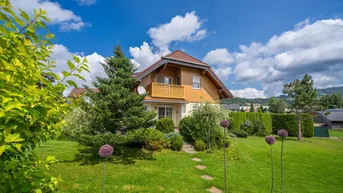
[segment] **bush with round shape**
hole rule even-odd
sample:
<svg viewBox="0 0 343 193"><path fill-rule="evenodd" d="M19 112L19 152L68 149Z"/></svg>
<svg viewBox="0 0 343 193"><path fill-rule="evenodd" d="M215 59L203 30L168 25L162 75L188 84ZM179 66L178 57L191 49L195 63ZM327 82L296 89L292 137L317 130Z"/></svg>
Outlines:
<svg viewBox="0 0 343 193"><path fill-rule="evenodd" d="M246 121L240 126L241 130L242 130L246 132L250 135L253 134L254 125L249 121Z"/></svg>
<svg viewBox="0 0 343 193"><path fill-rule="evenodd" d="M164 133L156 129L152 128L141 128L143 129L139 129L131 131L127 134L127 139L140 144L145 148L149 150L160 150L163 148L168 146L168 141L165 139L164 134Z"/></svg>
<svg viewBox="0 0 343 193"><path fill-rule="evenodd" d="M184 118L180 121L179 128L180 133L183 137L183 138L186 142L193 143L197 139L201 139L204 135L203 131L197 123L195 119L195 118L189 116Z"/></svg>
<svg viewBox="0 0 343 193"><path fill-rule="evenodd" d="M194 146L195 150L200 151L204 151L206 149L206 145L204 141L200 140L196 140L194 144Z"/></svg>
<svg viewBox="0 0 343 193"><path fill-rule="evenodd" d="M156 125L156 129L164 133L167 133L174 132L174 122L171 118L165 117L163 118L162 118L158 120Z"/></svg>
<svg viewBox="0 0 343 193"><path fill-rule="evenodd" d="M248 137L248 133L244 131L240 130L234 130L233 132L237 137L242 138L247 138Z"/></svg>
<svg viewBox="0 0 343 193"><path fill-rule="evenodd" d="M173 132L171 133L165 134L167 135L166 138L170 140L168 140L169 142L170 148L175 151L180 151L183 145L183 137L178 133Z"/></svg>

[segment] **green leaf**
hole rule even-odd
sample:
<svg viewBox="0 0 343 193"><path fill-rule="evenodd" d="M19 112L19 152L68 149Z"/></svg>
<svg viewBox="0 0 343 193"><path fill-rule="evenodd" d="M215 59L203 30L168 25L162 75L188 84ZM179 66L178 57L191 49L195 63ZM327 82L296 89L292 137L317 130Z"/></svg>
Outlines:
<svg viewBox="0 0 343 193"><path fill-rule="evenodd" d="M67 63L71 71L72 70L76 67L75 66L72 62L68 60Z"/></svg>
<svg viewBox="0 0 343 193"><path fill-rule="evenodd" d="M20 134L19 133L15 133L17 134L5 135L5 143L9 143L18 142L24 141L24 139L20 138Z"/></svg>
<svg viewBox="0 0 343 193"><path fill-rule="evenodd" d="M30 19L29 15L25 12L23 10L19 9L20 11L20 15L27 21L31 20Z"/></svg>
<svg viewBox="0 0 343 193"><path fill-rule="evenodd" d="M63 76L68 77L72 74L71 73L66 71L62 71Z"/></svg>
<svg viewBox="0 0 343 193"><path fill-rule="evenodd" d="M78 88L77 84L73 81L71 80L67 80L66 82L71 86L76 87L74 88Z"/></svg>
<svg viewBox="0 0 343 193"><path fill-rule="evenodd" d="M13 146L19 151L21 151L22 144L16 143L11 145Z"/></svg>
<svg viewBox="0 0 343 193"><path fill-rule="evenodd" d="M35 193L42 193L42 190L41 189L37 189L36 188Z"/></svg>
<svg viewBox="0 0 343 193"><path fill-rule="evenodd" d="M74 76L84 81L85 81L84 77L83 77L79 74L75 74L77 73L73 74L73 76Z"/></svg>
<svg viewBox="0 0 343 193"><path fill-rule="evenodd" d="M3 145L1 146L0 147L0 157L4 151L10 146L7 145Z"/></svg>
<svg viewBox="0 0 343 193"><path fill-rule="evenodd" d="M80 58L74 55L73 56L74 61L77 61L75 62L80 63Z"/></svg>

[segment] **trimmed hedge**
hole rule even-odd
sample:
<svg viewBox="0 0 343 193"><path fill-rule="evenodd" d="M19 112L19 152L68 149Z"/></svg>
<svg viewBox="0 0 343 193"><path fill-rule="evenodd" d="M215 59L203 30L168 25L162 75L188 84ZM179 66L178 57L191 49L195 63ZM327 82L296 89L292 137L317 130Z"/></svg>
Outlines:
<svg viewBox="0 0 343 193"><path fill-rule="evenodd" d="M271 114L272 116L273 134L277 134L277 130L284 129L288 131L288 135L291 136L298 136L298 123L296 114ZM314 133L314 124L312 115L308 114L303 114L302 117L302 133L304 137L313 137Z"/></svg>
<svg viewBox="0 0 343 193"><path fill-rule="evenodd" d="M232 118L232 124L231 122L232 128L232 130L240 130L241 126L244 122L248 121L252 123L259 121L264 125L265 130L265 134L271 134L272 130L272 119L271 114L267 113L263 113L245 112L233 112L230 114Z"/></svg>

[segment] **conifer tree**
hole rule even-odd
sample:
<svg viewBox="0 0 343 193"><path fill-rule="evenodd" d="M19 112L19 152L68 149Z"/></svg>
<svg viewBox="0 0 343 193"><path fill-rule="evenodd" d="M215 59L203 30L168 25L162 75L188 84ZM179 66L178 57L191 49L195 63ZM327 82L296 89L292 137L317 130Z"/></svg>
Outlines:
<svg viewBox="0 0 343 193"><path fill-rule="evenodd" d="M90 123L86 133L91 135L109 133L124 133L130 130L134 129L152 127L155 123L154 118L157 114L152 111L144 111L143 102L145 95L141 95L134 92L134 89L139 83L136 78L132 76L136 69L129 59L125 57L125 56L121 49L120 45L115 47L113 56L106 59L104 63L101 63L107 76L106 78L98 77L94 83L93 81L93 86L97 88L100 92L88 92L89 101L90 103L86 105L85 110L90 116Z"/></svg>

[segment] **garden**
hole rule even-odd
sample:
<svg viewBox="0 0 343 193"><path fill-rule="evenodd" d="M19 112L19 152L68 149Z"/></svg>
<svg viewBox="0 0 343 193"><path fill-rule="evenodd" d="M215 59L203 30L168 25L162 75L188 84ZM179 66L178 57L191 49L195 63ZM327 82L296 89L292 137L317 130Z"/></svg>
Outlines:
<svg viewBox="0 0 343 193"><path fill-rule="evenodd" d="M137 192L205 192L211 188L233 192L339 192L343 189L341 181L343 172L342 165L343 150L342 141L310 138L313 134L313 120L310 114L283 114L231 112L211 103L202 103L191 114L180 121L180 132L174 132L174 123L170 118L155 119L157 112L144 110L143 101L145 96L132 92L139 82L132 76L136 69L129 58L125 57L120 46L114 47L113 56L107 58L102 65L107 75L106 79L97 77L93 84L100 92L93 92L88 88L84 96L76 99L65 98L62 93L71 87L78 87L73 80L78 79L84 80L80 73L89 71L87 59L74 56L72 61L66 61L66 70L58 74L53 72L55 65L50 59L54 35L49 33L46 23L50 22L44 10L36 10L32 18L23 11L14 12L8 0L0 3L1 32L0 41L0 171L0 193L43 192ZM187 154L181 150L185 143L190 144L197 150L197 154ZM202 179L201 176L209 176L211 179Z"/></svg>

